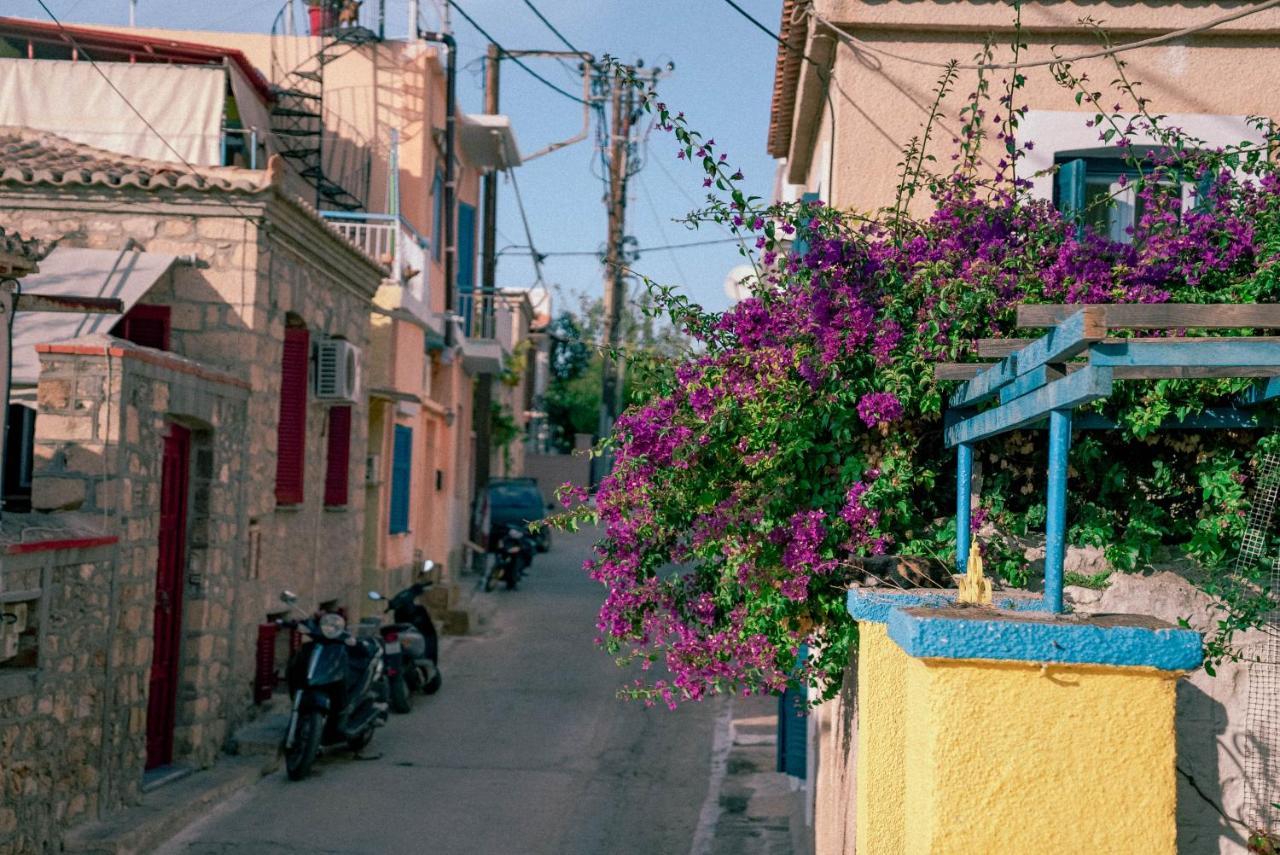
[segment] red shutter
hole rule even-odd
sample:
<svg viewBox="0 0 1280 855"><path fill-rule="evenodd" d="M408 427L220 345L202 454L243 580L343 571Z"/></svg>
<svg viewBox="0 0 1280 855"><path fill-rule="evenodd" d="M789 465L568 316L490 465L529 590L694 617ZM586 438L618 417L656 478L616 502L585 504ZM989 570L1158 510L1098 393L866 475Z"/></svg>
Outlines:
<svg viewBox="0 0 1280 855"><path fill-rule="evenodd" d="M271 698L276 681L275 666L275 649L278 626L274 623L263 623L258 626L256 653L256 666L254 686L254 703L259 704L263 703Z"/></svg>
<svg viewBox="0 0 1280 855"><path fill-rule="evenodd" d="M327 463L324 501L326 506L342 506L348 504L349 475L352 407L343 405L329 408L328 428Z"/></svg>
<svg viewBox="0 0 1280 855"><path fill-rule="evenodd" d="M305 426L306 422L309 349L309 334L305 328L286 327L281 372L281 388L278 436L276 497L279 504L301 504L304 498Z"/></svg>
<svg viewBox="0 0 1280 855"><path fill-rule="evenodd" d="M140 304L132 307L111 330L112 335L142 346L163 350L169 350L170 316L171 310L169 306Z"/></svg>

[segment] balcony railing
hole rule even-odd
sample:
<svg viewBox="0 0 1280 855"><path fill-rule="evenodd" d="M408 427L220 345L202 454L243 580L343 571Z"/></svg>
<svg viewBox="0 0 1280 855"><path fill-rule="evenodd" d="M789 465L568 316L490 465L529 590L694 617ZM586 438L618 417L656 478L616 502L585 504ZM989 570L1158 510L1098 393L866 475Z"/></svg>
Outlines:
<svg viewBox="0 0 1280 855"><path fill-rule="evenodd" d="M355 246L377 261L391 268L394 279L407 289L416 300L426 303L428 299L427 276L430 253L430 242L402 217L388 214L336 211L320 212L339 233Z"/></svg>

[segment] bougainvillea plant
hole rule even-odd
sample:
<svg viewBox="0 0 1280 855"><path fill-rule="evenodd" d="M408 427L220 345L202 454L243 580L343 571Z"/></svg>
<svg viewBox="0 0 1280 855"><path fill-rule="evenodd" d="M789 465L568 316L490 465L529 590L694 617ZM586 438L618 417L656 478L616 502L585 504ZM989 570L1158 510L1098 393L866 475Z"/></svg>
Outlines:
<svg viewBox="0 0 1280 855"><path fill-rule="evenodd" d="M899 554L946 567L954 550L954 457L942 440L944 400L953 386L934 380L935 363L971 358L978 338L1015 335L1015 306L1028 302L1268 302L1280 298L1280 179L1259 147L1206 150L1154 116L1120 63L1119 96L1133 101L1129 111L1103 108L1102 94L1065 62L1051 69L1059 83L1072 89L1104 146L1115 145L1135 173L1141 215L1119 243L1028 193L1030 182L1019 174L1021 156L1034 142L1017 140L1019 73L995 83L984 71L964 106L951 171L941 172L927 149L943 100L959 80L955 66L944 72L925 132L905 148L896 200L875 216L857 216L817 203L766 205L739 190L740 174L721 150L645 87L642 104L677 142L676 157L698 166L712 196L690 222L721 222L739 235L758 272L752 295L721 315L704 312L671 287L648 283L659 305L699 346L687 360L666 366L654 397L622 414L607 445L614 464L595 495L559 523L599 522L605 531L587 571L608 589L598 622L601 643L646 671L626 692L652 703L697 700L716 692L759 693L807 682L827 698L839 688L858 631L844 608L848 584L866 579L869 557ZM1157 432L1166 417L1192 414L1241 392L1249 381L1161 381L1120 383L1114 396L1093 406L1119 423L1118 430L1080 434L1071 452L1070 543L1102 547L1112 568L1141 571L1172 545L1211 571L1238 547L1253 457L1275 442L1255 432ZM974 517L989 564L1008 585L1035 584L1019 537L1043 529L1043 439L1030 430L983 443L981 508ZM1255 624L1269 603L1257 580L1208 573L1200 583L1223 603L1223 624L1210 658L1228 655L1231 631ZM983 145L1000 148L994 171L981 167ZM932 214L916 219L907 213L927 196Z"/></svg>

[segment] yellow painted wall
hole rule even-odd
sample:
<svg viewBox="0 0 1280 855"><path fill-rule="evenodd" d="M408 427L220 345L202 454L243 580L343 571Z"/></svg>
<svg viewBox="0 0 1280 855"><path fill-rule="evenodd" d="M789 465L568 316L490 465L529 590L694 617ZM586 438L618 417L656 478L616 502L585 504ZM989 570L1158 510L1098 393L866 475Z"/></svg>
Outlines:
<svg viewBox="0 0 1280 855"><path fill-rule="evenodd" d="M904 761L907 737L906 675L910 658L889 638L884 624L865 622L859 628L858 681L858 730L856 836L856 855L898 855L905 852L904 800L906 789Z"/></svg>
<svg viewBox="0 0 1280 855"><path fill-rule="evenodd" d="M859 656L859 723L856 850L859 855L909 855L944 852L953 855L1048 852L1093 853L1174 853L1176 797L1174 720L1176 673L1140 668L1053 665L975 660L917 660L906 655L887 637L884 625L863 623Z"/></svg>

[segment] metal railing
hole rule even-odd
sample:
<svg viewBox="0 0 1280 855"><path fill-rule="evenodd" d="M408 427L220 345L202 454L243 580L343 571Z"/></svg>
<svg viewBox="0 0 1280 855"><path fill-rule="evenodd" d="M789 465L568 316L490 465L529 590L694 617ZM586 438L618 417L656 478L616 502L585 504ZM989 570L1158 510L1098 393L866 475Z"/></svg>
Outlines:
<svg viewBox="0 0 1280 855"><path fill-rule="evenodd" d="M391 214L335 211L320 212L341 235L367 255L391 268L393 277L418 300L425 303L428 297L428 276L430 252L430 242L402 217Z"/></svg>

